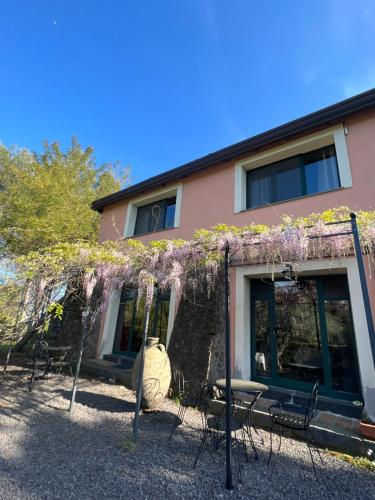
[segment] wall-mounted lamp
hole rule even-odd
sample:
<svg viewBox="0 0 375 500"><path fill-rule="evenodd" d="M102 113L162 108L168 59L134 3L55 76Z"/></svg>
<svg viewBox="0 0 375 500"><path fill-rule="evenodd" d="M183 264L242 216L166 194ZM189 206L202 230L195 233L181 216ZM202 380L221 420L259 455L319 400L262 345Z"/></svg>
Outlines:
<svg viewBox="0 0 375 500"><path fill-rule="evenodd" d="M285 280L295 281L294 280L294 278L292 264L290 263L284 263L284 267L281 273L283 276Z"/></svg>

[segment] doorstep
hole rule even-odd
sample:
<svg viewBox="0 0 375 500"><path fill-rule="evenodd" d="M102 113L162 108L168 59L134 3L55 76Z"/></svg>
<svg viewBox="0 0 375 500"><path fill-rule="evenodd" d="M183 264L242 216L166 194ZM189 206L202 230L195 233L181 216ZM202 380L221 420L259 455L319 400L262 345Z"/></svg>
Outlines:
<svg viewBox="0 0 375 500"><path fill-rule="evenodd" d="M107 354L103 356L103 360L107 361L111 361L113 365L114 364L120 365L119 368L124 369L131 369L133 366L136 357L132 357L121 354Z"/></svg>
<svg viewBox="0 0 375 500"><path fill-rule="evenodd" d="M116 364L112 361L97 359L87 359L82 362L82 372L99 377L105 378L112 381L122 384L128 388L128 389L132 389L132 370L130 369L123 368L121 364Z"/></svg>

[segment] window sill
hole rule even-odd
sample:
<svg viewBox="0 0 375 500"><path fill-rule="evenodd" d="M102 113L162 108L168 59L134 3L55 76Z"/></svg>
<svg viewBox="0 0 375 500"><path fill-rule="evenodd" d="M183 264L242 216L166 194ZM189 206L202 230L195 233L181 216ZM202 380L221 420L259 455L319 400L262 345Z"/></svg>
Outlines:
<svg viewBox="0 0 375 500"><path fill-rule="evenodd" d="M348 189L350 189L350 187L341 187L334 189L317 193L310 194L294 198L292 198L285 200L274 202L262 205L256 207L243 209L239 212L235 212L235 215L236 214L253 211L255 210L267 208L284 204L290 202L302 200L320 195L324 195Z"/></svg>
<svg viewBox="0 0 375 500"><path fill-rule="evenodd" d="M162 233L168 231L174 230L178 228L178 226L174 226L172 227L166 228L155 231L149 232L147 232L131 236L124 237L124 239L133 239L149 235L157 234Z"/></svg>

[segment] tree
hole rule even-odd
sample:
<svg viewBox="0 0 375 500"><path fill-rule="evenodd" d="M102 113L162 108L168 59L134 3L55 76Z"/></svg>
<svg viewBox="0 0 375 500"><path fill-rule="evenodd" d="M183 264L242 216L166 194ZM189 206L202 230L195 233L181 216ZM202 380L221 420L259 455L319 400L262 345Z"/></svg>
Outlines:
<svg viewBox="0 0 375 500"><path fill-rule="evenodd" d="M96 166L92 147L83 149L74 137L71 145L65 153L57 143L44 143L42 153L38 154L22 149L0 147L0 254L23 255L31 251L36 251L55 244L82 240L92 242L96 240L100 216L91 209L91 203L96 199L120 189L120 181L113 173L112 165L106 164L100 167Z"/></svg>

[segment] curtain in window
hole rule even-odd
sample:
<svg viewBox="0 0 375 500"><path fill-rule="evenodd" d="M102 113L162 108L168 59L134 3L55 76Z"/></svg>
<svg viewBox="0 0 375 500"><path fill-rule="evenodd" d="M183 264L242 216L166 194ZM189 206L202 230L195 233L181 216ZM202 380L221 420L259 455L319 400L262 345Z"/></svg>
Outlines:
<svg viewBox="0 0 375 500"><path fill-rule="evenodd" d="M318 173L318 191L325 191L339 186L338 174L337 167L336 156L328 156L324 150L323 153L323 159L319 162Z"/></svg>
<svg viewBox="0 0 375 500"><path fill-rule="evenodd" d="M256 207L268 203L272 203L272 186L270 173L266 171L254 171L250 173L250 188L249 192L251 207Z"/></svg>
<svg viewBox="0 0 375 500"><path fill-rule="evenodd" d="M309 163L305 165L307 194L322 192L337 188L340 185L335 151L333 147L320 149L319 159L314 162Z"/></svg>
<svg viewBox="0 0 375 500"><path fill-rule="evenodd" d="M165 220L166 204L166 200L162 200L157 202L143 206L138 208L137 215L136 223L134 235L146 234L145 233L158 231L164 227Z"/></svg>
<svg viewBox="0 0 375 500"><path fill-rule="evenodd" d="M151 218L151 209L150 205L148 205L143 207L139 207L137 211L137 217L135 231L134 233L135 235L147 233L149 230Z"/></svg>

